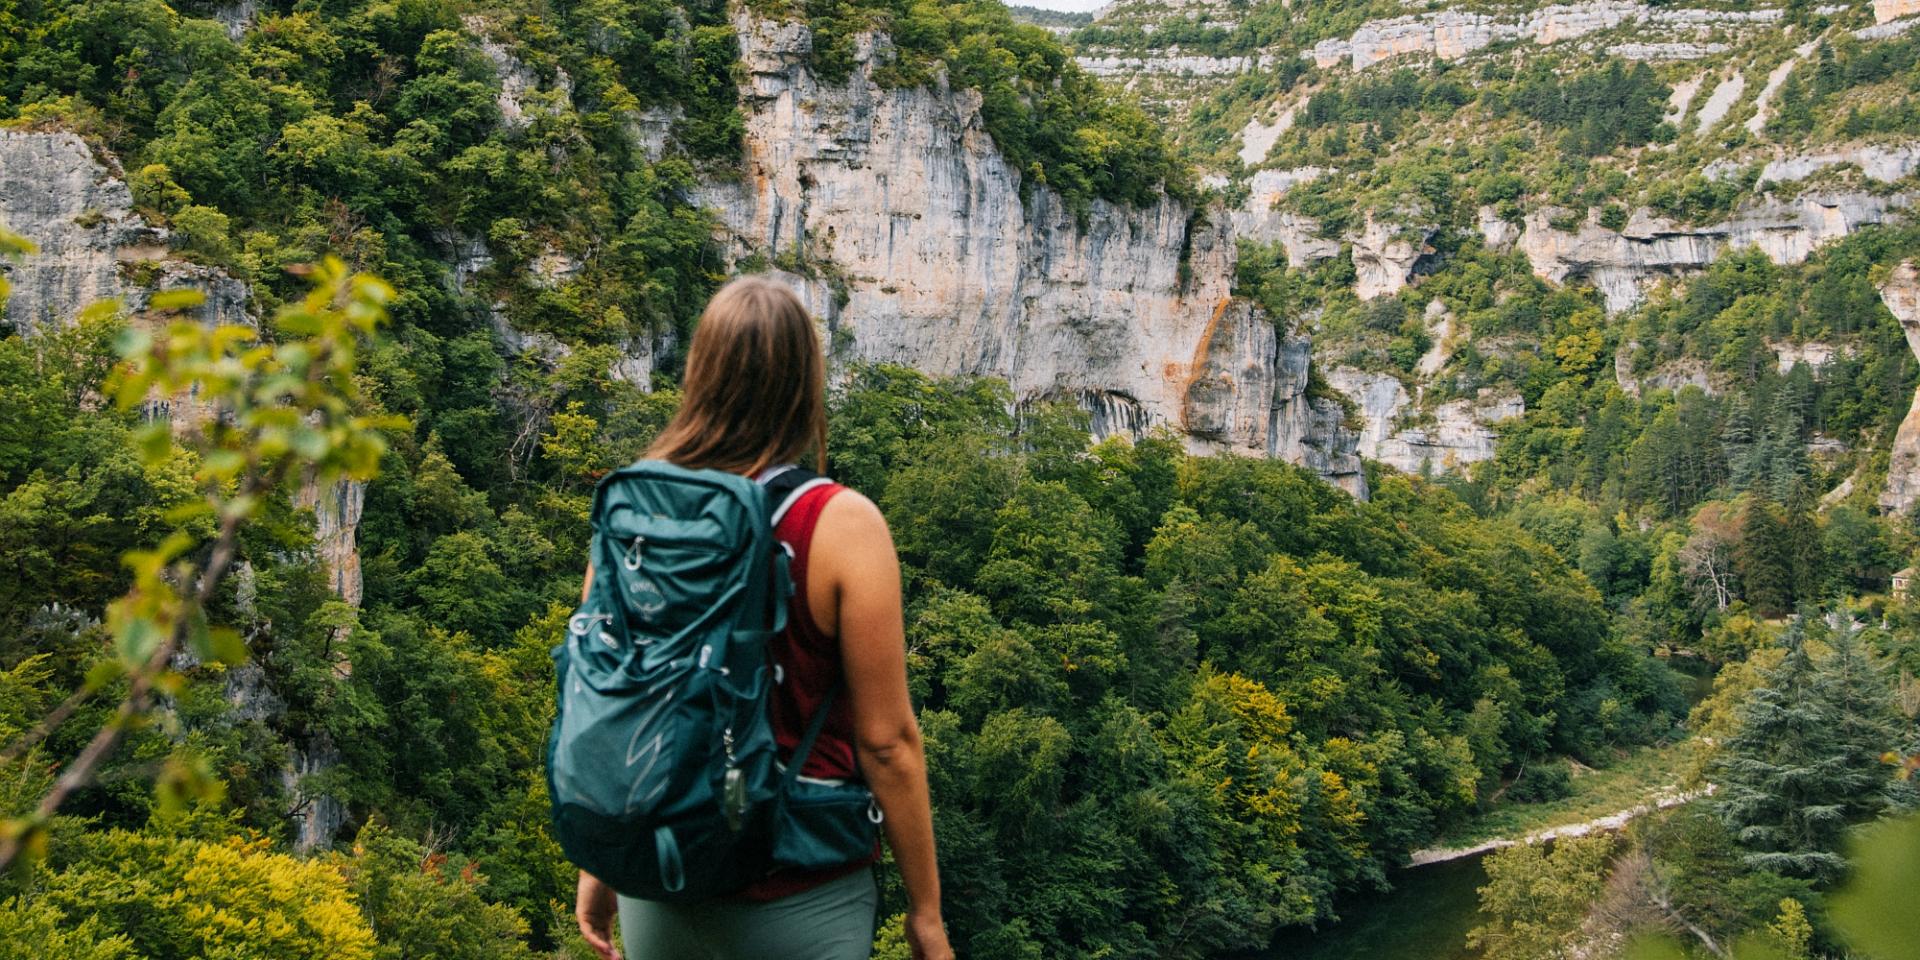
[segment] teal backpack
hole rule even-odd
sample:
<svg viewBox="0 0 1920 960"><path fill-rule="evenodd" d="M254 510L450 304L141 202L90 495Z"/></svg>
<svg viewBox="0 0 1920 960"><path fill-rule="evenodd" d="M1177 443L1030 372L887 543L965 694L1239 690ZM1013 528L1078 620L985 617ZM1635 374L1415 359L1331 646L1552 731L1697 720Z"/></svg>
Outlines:
<svg viewBox="0 0 1920 960"><path fill-rule="evenodd" d="M598 485L591 508L593 580L554 654L558 681L557 711L548 745L547 769L554 833L570 860L626 896L661 901L693 901L734 892L777 868L816 869L855 861L873 853L880 815L869 790L862 784L798 776L839 690L837 686L812 718L788 765L781 766L767 712L768 694L784 677L768 653L768 639L785 627L792 589L788 552L771 532L787 506L822 479L794 467L776 468L757 481L734 474L643 460L609 475Z"/></svg>

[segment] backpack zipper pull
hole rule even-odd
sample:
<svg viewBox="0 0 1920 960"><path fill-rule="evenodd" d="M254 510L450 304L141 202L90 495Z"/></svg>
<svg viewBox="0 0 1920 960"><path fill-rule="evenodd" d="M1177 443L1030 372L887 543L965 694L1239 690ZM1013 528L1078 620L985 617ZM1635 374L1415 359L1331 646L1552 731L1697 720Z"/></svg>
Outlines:
<svg viewBox="0 0 1920 960"><path fill-rule="evenodd" d="M729 768L725 775L722 796L723 811L730 829L737 833L743 828L748 805L744 772L737 768Z"/></svg>
<svg viewBox="0 0 1920 960"><path fill-rule="evenodd" d="M636 536L629 550L623 559L623 565L630 571L638 571L642 565L645 540L645 536Z"/></svg>

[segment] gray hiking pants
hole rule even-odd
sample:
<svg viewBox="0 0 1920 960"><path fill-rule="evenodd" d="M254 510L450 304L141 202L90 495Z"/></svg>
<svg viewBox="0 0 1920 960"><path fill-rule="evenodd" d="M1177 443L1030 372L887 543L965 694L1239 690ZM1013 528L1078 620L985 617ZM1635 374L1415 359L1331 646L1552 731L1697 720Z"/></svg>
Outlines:
<svg viewBox="0 0 1920 960"><path fill-rule="evenodd" d="M870 958L878 900L872 869L865 869L792 896L768 902L722 900L696 904L668 904L618 897L618 912L626 960L866 960Z"/></svg>

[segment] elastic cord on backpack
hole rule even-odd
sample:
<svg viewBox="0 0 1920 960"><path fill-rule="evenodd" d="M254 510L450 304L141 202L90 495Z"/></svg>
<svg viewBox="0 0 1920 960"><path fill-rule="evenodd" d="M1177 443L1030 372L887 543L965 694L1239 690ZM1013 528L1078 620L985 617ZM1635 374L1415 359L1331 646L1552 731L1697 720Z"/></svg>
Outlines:
<svg viewBox="0 0 1920 960"><path fill-rule="evenodd" d="M670 827L662 826L655 831L656 850L663 889L671 893L681 892L685 886L684 866L679 848Z"/></svg>

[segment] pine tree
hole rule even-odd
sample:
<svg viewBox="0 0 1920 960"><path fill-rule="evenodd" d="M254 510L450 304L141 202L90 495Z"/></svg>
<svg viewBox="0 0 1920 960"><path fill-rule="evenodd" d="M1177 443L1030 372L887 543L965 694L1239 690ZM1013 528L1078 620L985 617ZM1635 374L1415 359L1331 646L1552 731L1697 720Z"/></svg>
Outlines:
<svg viewBox="0 0 1920 960"><path fill-rule="evenodd" d="M1837 852L1850 816L1863 812L1863 798L1883 797L1890 770L1865 762L1879 755L1855 742L1872 739L1873 731L1843 722L1842 712L1870 703L1863 675L1849 659L1843 667L1824 669L1815 665L1805 643L1804 621L1796 621L1785 634L1786 657L1766 675L1766 685L1754 691L1741 712L1741 730L1725 742L1714 774L1721 789L1714 805L1747 853L1742 857L1747 866L1792 876L1829 880L1845 868L1845 858Z"/></svg>
<svg viewBox="0 0 1920 960"><path fill-rule="evenodd" d="M1822 100L1833 95L1845 86L1845 81L1831 46L1823 40L1819 45L1817 62L1813 84L1813 92L1815 97Z"/></svg>
<svg viewBox="0 0 1920 960"><path fill-rule="evenodd" d="M1850 610L1835 614L1836 624L1829 642L1833 651L1817 665L1816 692L1833 714L1834 732L1839 748L1839 761L1845 765L1848 780L1864 787L1846 798L1849 816L1859 819L1879 814L1889 805L1890 769L1883 759L1885 753L1902 745L1904 731L1895 701L1895 685L1885 665L1876 661L1861 639L1863 628Z"/></svg>
<svg viewBox="0 0 1920 960"><path fill-rule="evenodd" d="M1784 532L1788 547L1790 576L1794 604L1818 604L1826 598L1829 566L1819 525L1815 516L1816 501L1809 483L1803 482L1795 485L1784 506Z"/></svg>
<svg viewBox="0 0 1920 960"><path fill-rule="evenodd" d="M1793 389L1790 381L1788 386L1775 392L1770 408L1763 444L1766 494L1777 502L1787 500L1794 488L1808 475L1808 462L1803 435L1805 420L1803 409L1805 402L1799 391Z"/></svg>
<svg viewBox="0 0 1920 960"><path fill-rule="evenodd" d="M1794 602L1792 552L1786 528L1771 505L1757 498L1750 498L1742 512L1740 539L1734 551L1734 566L1744 588L1744 598L1761 616L1778 617L1790 611Z"/></svg>
<svg viewBox="0 0 1920 960"><path fill-rule="evenodd" d="M1745 490L1752 484L1756 470L1754 425L1751 401L1747 394L1741 392L1731 403L1721 431L1721 440L1729 468L1729 479L1737 490Z"/></svg>

